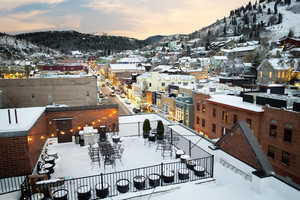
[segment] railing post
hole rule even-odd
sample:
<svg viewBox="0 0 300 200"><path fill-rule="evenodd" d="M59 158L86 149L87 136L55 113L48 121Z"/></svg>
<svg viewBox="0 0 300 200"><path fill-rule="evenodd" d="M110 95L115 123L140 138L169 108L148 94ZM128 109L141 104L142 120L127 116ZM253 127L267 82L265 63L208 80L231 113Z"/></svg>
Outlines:
<svg viewBox="0 0 300 200"><path fill-rule="evenodd" d="M189 139L189 155L191 158L191 141Z"/></svg>
<svg viewBox="0 0 300 200"><path fill-rule="evenodd" d="M214 155L212 155L211 158L211 176L213 179L214 173Z"/></svg>
<svg viewBox="0 0 300 200"><path fill-rule="evenodd" d="M100 174L101 180L101 189L103 189L103 173Z"/></svg>
<svg viewBox="0 0 300 200"><path fill-rule="evenodd" d="M173 130L171 128L171 145L173 145Z"/></svg>
<svg viewBox="0 0 300 200"><path fill-rule="evenodd" d="M138 122L138 136L140 136L140 122Z"/></svg>
<svg viewBox="0 0 300 200"><path fill-rule="evenodd" d="M163 186L163 161L161 164L161 186Z"/></svg>

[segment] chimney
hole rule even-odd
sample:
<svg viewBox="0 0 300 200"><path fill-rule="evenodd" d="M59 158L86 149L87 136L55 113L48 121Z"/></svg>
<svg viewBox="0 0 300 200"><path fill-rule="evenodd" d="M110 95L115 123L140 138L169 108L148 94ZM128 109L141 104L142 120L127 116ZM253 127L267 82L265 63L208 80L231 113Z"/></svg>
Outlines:
<svg viewBox="0 0 300 200"><path fill-rule="evenodd" d="M9 124L11 124L11 120L10 109L8 109L8 118Z"/></svg>
<svg viewBox="0 0 300 200"><path fill-rule="evenodd" d="M16 125L18 122L17 113L17 109L15 109L15 117Z"/></svg>

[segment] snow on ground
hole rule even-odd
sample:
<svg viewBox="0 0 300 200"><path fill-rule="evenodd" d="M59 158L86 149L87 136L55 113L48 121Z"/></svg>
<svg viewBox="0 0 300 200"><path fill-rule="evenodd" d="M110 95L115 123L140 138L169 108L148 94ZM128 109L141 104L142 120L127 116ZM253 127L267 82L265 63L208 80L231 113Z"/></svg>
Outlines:
<svg viewBox="0 0 300 200"><path fill-rule="evenodd" d="M144 139L141 137L121 137L123 148L124 146L124 151L122 157L122 161L116 160L116 164L115 168L108 166L104 169L102 160L100 168L97 164L92 164L91 160L88 154L88 146L80 147L80 144L70 143L62 143L58 144L55 140L52 139L49 146L49 150L54 150L58 152L59 159L56 162L55 171L51 178L58 177L63 177L72 178L88 176L93 175L98 175L101 173L106 173L125 170L154 165L160 164L162 161L167 162L171 161L168 159L164 160L161 155L161 151L156 151L156 144L149 145L149 142L144 143Z"/></svg>
<svg viewBox="0 0 300 200"><path fill-rule="evenodd" d="M214 200L224 199L237 200L243 199L260 200L272 199L273 200L293 200L300 199L300 192L285 184L273 177L261 179L251 174L254 170L253 168L241 161L220 150L213 150L208 147L213 145L207 140L196 137L194 132L182 126L177 124L169 126L174 130L195 143L209 153L213 154L215 159L214 166L214 177L217 181L200 184L196 184L192 182L184 184L180 184L180 188L166 193L156 194L151 197L152 200L161 200L159 199L169 200L194 199L199 197ZM150 117L160 119L161 117L157 115L144 115L145 118ZM128 121L137 119L137 116L127 116L126 119ZM114 199L127 199L122 196L115 197ZM122 121L122 117L120 117L120 121ZM136 199L142 199L141 197Z"/></svg>

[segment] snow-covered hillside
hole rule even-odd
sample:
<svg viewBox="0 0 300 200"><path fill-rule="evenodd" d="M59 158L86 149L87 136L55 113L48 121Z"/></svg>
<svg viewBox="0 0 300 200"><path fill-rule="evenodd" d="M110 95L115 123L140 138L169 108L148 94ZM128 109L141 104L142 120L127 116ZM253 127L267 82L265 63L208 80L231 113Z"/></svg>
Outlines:
<svg viewBox="0 0 300 200"><path fill-rule="evenodd" d="M279 39L292 33L293 36L300 37L300 0L261 0L253 4L250 2L246 5L240 7L231 11L229 16L222 19L218 20L214 23L191 34L192 38L208 38L209 41L216 39L217 37L232 36L236 36L243 35L246 40L257 39L263 35L268 37L271 41L275 41Z"/></svg>
<svg viewBox="0 0 300 200"><path fill-rule="evenodd" d="M49 57L52 55L58 55L59 53L60 52L44 47L40 47L29 42L24 40L19 40L12 36L7 35L4 35L0 36L0 60L7 60L25 58L45 57Z"/></svg>

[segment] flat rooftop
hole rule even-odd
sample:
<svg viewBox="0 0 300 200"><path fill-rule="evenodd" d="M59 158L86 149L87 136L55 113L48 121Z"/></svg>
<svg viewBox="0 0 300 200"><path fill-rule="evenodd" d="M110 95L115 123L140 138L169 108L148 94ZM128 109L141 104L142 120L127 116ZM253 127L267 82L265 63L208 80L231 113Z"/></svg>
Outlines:
<svg viewBox="0 0 300 200"><path fill-rule="evenodd" d="M28 131L34 124L38 119L44 112L45 111L45 107L30 107L26 108L20 108L0 109L0 120L1 118L0 125L0 137L8 136L15 133L15 132ZM9 111L10 113L10 123L9 120ZM15 113L16 110L16 115ZM17 115L17 120L16 118Z"/></svg>

